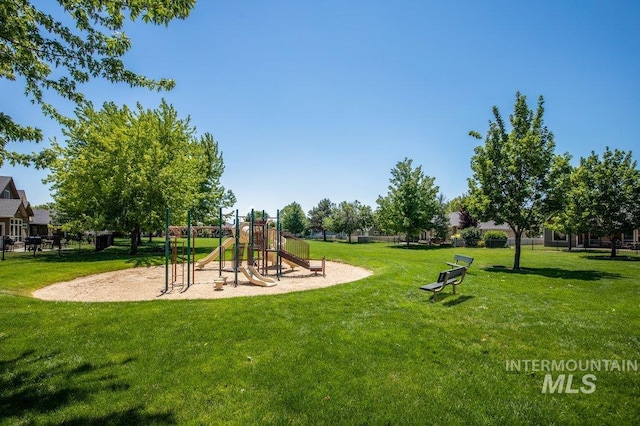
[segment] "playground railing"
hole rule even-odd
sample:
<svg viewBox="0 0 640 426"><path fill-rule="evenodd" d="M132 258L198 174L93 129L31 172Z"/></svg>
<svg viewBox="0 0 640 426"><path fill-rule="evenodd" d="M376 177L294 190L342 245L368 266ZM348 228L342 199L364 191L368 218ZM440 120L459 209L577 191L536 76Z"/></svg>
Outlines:
<svg viewBox="0 0 640 426"><path fill-rule="evenodd" d="M286 240L284 247L282 247L283 250L299 258L307 261L310 259L309 252L310 254L309 245L307 242L297 238L295 236L288 234L282 234Z"/></svg>

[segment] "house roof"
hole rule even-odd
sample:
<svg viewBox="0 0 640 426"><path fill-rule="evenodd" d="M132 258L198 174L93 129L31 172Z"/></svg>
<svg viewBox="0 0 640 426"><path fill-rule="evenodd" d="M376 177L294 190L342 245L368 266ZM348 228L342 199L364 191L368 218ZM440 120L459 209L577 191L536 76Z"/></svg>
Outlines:
<svg viewBox="0 0 640 426"><path fill-rule="evenodd" d="M496 225L494 221L488 221L486 222L478 222L477 228L483 231L492 230L500 230L509 231L510 229L507 224ZM449 222L451 227L459 227L460 221L460 212L453 212L449 214Z"/></svg>
<svg viewBox="0 0 640 426"><path fill-rule="evenodd" d="M0 191L3 191L6 187L12 180L12 178L10 177L4 176L0 176Z"/></svg>
<svg viewBox="0 0 640 426"><path fill-rule="evenodd" d="M16 213L22 209L24 212L24 205L22 204L22 200L18 199L0 199L0 218L13 218L16 214Z"/></svg>
<svg viewBox="0 0 640 426"><path fill-rule="evenodd" d="M34 209L33 211L34 215L31 224L36 225L49 225L51 222L51 216L49 211L44 209Z"/></svg>
<svg viewBox="0 0 640 426"><path fill-rule="evenodd" d="M487 222L479 222L478 224L478 228L484 231L489 230L499 230L508 231L511 229L508 224L505 223L498 225L493 221L489 221Z"/></svg>
<svg viewBox="0 0 640 426"><path fill-rule="evenodd" d="M10 192L12 198L0 198L0 218L11 218L15 217L17 213L26 221L28 217L33 216L33 211L28 201L24 190L19 190L15 187L15 183L11 177L5 176L0 176L0 197L4 195L3 192L8 189Z"/></svg>

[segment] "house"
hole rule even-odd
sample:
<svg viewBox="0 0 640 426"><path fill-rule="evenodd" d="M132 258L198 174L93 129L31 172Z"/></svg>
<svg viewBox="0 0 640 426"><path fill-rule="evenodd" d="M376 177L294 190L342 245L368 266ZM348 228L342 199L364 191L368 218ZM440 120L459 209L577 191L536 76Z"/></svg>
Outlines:
<svg viewBox="0 0 640 426"><path fill-rule="evenodd" d="M52 232L52 219L49 210L39 209L33 209L33 217L29 224L29 235L49 236Z"/></svg>
<svg viewBox="0 0 640 426"><path fill-rule="evenodd" d="M23 241L28 235L29 230L28 227L34 214L23 190L18 190L15 185L12 177L0 176L0 235L6 236L15 241Z"/></svg>
<svg viewBox="0 0 640 426"><path fill-rule="evenodd" d="M477 228L484 234L486 232L490 230L504 231L507 235L509 239L514 239L515 235L513 231L506 223L498 225L493 221L488 221L486 222L478 222ZM449 214L449 223L450 235L455 235L461 231L460 226L460 212L453 212Z"/></svg>
<svg viewBox="0 0 640 426"><path fill-rule="evenodd" d="M544 234L544 245L548 247L568 247L570 242L572 247L576 247L611 248L611 242L608 237L596 237L587 233L583 233L569 236L561 232L545 229ZM640 229L626 231L621 237L619 247L637 249L640 245Z"/></svg>

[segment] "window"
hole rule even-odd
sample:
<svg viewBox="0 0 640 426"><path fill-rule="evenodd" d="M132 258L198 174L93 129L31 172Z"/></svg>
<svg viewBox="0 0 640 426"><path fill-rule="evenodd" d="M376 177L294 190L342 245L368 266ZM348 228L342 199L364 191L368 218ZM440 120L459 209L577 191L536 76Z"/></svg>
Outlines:
<svg viewBox="0 0 640 426"><path fill-rule="evenodd" d="M567 236L564 234L558 231L552 231L552 241L567 241Z"/></svg>
<svg viewBox="0 0 640 426"><path fill-rule="evenodd" d="M22 235L23 223L22 219L15 219L15 218L10 220L10 233L9 237L15 241L22 241Z"/></svg>
<svg viewBox="0 0 640 426"><path fill-rule="evenodd" d="M11 199L11 194L10 190L6 189L3 191L3 195L2 198L7 199Z"/></svg>

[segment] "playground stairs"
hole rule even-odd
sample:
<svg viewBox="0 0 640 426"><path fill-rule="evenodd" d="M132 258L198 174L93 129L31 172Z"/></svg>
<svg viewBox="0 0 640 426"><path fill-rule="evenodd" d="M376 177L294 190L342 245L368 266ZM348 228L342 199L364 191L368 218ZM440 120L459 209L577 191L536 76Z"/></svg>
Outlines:
<svg viewBox="0 0 640 426"><path fill-rule="evenodd" d="M325 259L323 258L320 265L311 263L309 256L309 244L306 242L290 235L286 235L285 242L282 246L280 252L280 256L284 259L290 262L313 272L322 272L323 276L325 275Z"/></svg>

